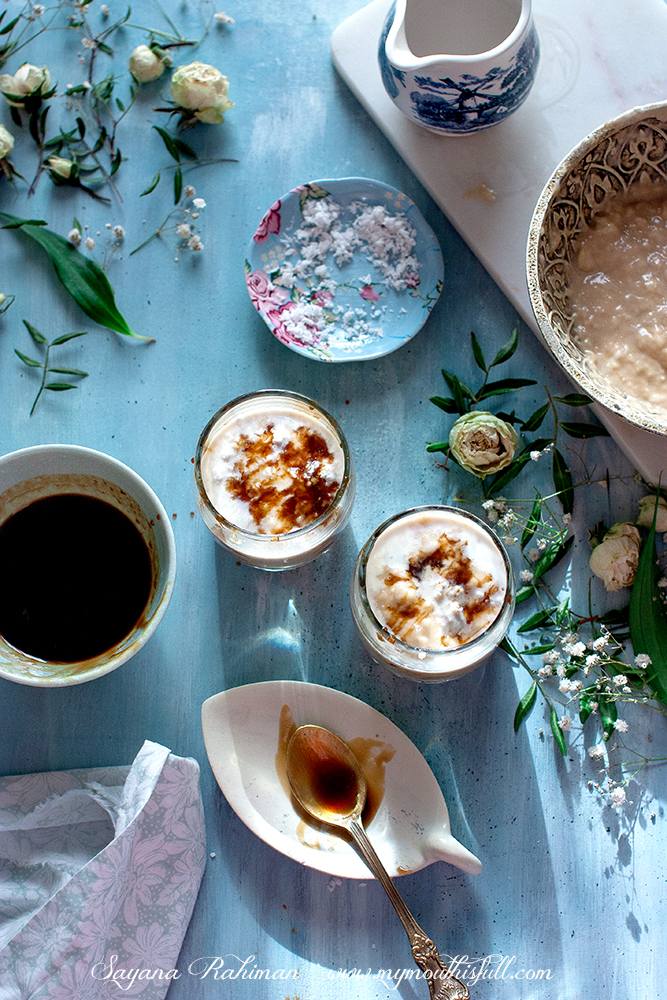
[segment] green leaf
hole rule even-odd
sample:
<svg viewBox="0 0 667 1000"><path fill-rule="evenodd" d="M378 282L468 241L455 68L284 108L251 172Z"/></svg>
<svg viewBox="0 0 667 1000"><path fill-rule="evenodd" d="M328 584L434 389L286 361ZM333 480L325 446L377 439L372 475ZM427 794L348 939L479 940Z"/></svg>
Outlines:
<svg viewBox="0 0 667 1000"><path fill-rule="evenodd" d="M522 535L520 545L522 551L534 535L541 520L542 508L542 498L538 493L533 505L530 515L527 521Z"/></svg>
<svg viewBox="0 0 667 1000"><path fill-rule="evenodd" d="M78 369L67 367L51 367L50 365L46 371L58 374L63 374L84 377L88 377L88 373Z"/></svg>
<svg viewBox="0 0 667 1000"><path fill-rule="evenodd" d="M519 474L530 459L529 453L522 453L513 460L507 468L496 474L492 480L488 490L489 496L502 491L506 485L510 482Z"/></svg>
<svg viewBox="0 0 667 1000"><path fill-rule="evenodd" d="M603 725L603 736L605 740L609 740L614 731L614 724L617 719L617 711L615 701L611 698L604 695L600 695L599 700L599 709L601 718Z"/></svg>
<svg viewBox="0 0 667 1000"><path fill-rule="evenodd" d="M36 360L29 357L21 352L17 349L15 349L15 352L20 359L29 367L43 367L42 362Z"/></svg>
<svg viewBox="0 0 667 1000"><path fill-rule="evenodd" d="M454 399L435 396L430 398L430 401L446 413L458 413L460 412Z"/></svg>
<svg viewBox="0 0 667 1000"><path fill-rule="evenodd" d="M595 424L576 422L559 422L559 426L570 436L577 439L586 439L599 436L609 436L609 432L603 426Z"/></svg>
<svg viewBox="0 0 667 1000"><path fill-rule="evenodd" d="M519 378L508 378L487 384L480 392L477 398L480 401L489 397L503 394L511 392L523 387L536 384L536 380Z"/></svg>
<svg viewBox="0 0 667 1000"><path fill-rule="evenodd" d="M515 604L519 605L532 596L537 592L535 587L531 585L525 585L517 590L515 598Z"/></svg>
<svg viewBox="0 0 667 1000"><path fill-rule="evenodd" d="M118 149L111 163L110 176L113 177L119 168L121 164L122 160L122 155L120 149Z"/></svg>
<svg viewBox="0 0 667 1000"><path fill-rule="evenodd" d="M20 19L20 15L11 21L0 30L0 35L4 35L10 33L16 25ZM4 16L5 11L2 15Z"/></svg>
<svg viewBox="0 0 667 1000"><path fill-rule="evenodd" d="M198 159L198 154L187 144L179 138L176 138L173 140L179 151L189 158L192 159Z"/></svg>
<svg viewBox="0 0 667 1000"><path fill-rule="evenodd" d="M140 197L150 194L157 186L160 181L161 174L159 170L158 172L154 177L152 181L146 189L141 193Z"/></svg>
<svg viewBox="0 0 667 1000"><path fill-rule="evenodd" d="M556 644L552 642L528 647L523 649L521 654L524 656L541 655L556 648Z"/></svg>
<svg viewBox="0 0 667 1000"><path fill-rule="evenodd" d="M571 393L561 397L554 397L555 401L574 407L579 407L589 405L592 403L591 398L583 394L577 393Z"/></svg>
<svg viewBox="0 0 667 1000"><path fill-rule="evenodd" d="M537 691L537 684L534 680L532 685L520 700L515 713L514 720L514 731L517 732L520 726L523 721L531 711L535 703Z"/></svg>
<svg viewBox="0 0 667 1000"><path fill-rule="evenodd" d="M521 426L522 431L527 432L532 432L538 429L541 425L549 409L549 403L546 403L532 414Z"/></svg>
<svg viewBox="0 0 667 1000"><path fill-rule="evenodd" d="M113 289L104 272L92 258L87 258L62 237L46 229L31 224L5 213L0 213L0 217L14 226L18 224L23 232L43 248L49 257L59 280L86 315L99 324L121 334L147 341L154 339L134 333L116 306Z"/></svg>
<svg viewBox="0 0 667 1000"><path fill-rule="evenodd" d="M471 343L474 360L479 368L486 374L488 370L481 347L474 332L471 331Z"/></svg>
<svg viewBox="0 0 667 1000"><path fill-rule="evenodd" d="M23 322L30 335L35 342L39 344L47 344L48 342L46 337L26 320L23 320Z"/></svg>
<svg viewBox="0 0 667 1000"><path fill-rule="evenodd" d="M565 513L571 513L573 509L574 499L573 480L569 469L562 454L558 449L554 449L552 463L552 470L555 488L558 492L561 505Z"/></svg>
<svg viewBox="0 0 667 1000"><path fill-rule="evenodd" d="M517 629L517 633L525 633L544 626L551 622L551 617L556 608L542 609L531 616Z"/></svg>
<svg viewBox="0 0 667 1000"><path fill-rule="evenodd" d="M598 692L594 685L581 691L579 701L579 718L581 723L584 724L592 712L592 702L598 700Z"/></svg>
<svg viewBox="0 0 667 1000"><path fill-rule="evenodd" d="M564 737L563 732L558 722L558 717L555 708L551 705L550 714L550 726L556 742L563 756L567 756L567 750Z"/></svg>
<svg viewBox="0 0 667 1000"><path fill-rule="evenodd" d="M467 385L458 379L457 376L443 369L442 374L452 393L459 413L463 414L469 411L469 407L466 400L475 401L475 396Z"/></svg>
<svg viewBox="0 0 667 1000"><path fill-rule="evenodd" d="M53 391L64 391L77 388L78 387L70 383L58 382L55 382L44 385L44 389L47 389Z"/></svg>
<svg viewBox="0 0 667 1000"><path fill-rule="evenodd" d="M555 566L567 553L573 544L574 536L570 536L564 543L554 542L544 551L536 563L533 571L535 583L549 570Z"/></svg>
<svg viewBox="0 0 667 1000"><path fill-rule="evenodd" d="M659 701L667 706L667 623L661 589L657 585L661 575L657 562L655 546L655 531L658 503L657 495L653 521L648 536L641 549L636 576L630 595L629 612L630 637L635 656L641 654L649 655L651 662L644 674L646 682Z"/></svg>
<svg viewBox="0 0 667 1000"><path fill-rule="evenodd" d="M437 452L447 454L449 453L450 447L448 442L432 442L427 444L427 453L433 453Z"/></svg>
<svg viewBox="0 0 667 1000"><path fill-rule="evenodd" d="M174 173L174 203L177 205L181 197L183 180L182 171L179 166Z"/></svg>
<svg viewBox="0 0 667 1000"><path fill-rule="evenodd" d="M508 341L498 352L490 367L493 367L507 361L515 352L518 346L518 331L515 327Z"/></svg>
<svg viewBox="0 0 667 1000"><path fill-rule="evenodd" d="M165 130L159 126L153 125L152 127L156 130L161 137L168 152L177 163L180 163L180 154L178 146L173 137Z"/></svg>
<svg viewBox="0 0 667 1000"><path fill-rule="evenodd" d="M53 340L51 343L51 346L57 346L65 343L73 339L83 336L87 335L87 331L80 331L76 332L73 332L61 335Z"/></svg>

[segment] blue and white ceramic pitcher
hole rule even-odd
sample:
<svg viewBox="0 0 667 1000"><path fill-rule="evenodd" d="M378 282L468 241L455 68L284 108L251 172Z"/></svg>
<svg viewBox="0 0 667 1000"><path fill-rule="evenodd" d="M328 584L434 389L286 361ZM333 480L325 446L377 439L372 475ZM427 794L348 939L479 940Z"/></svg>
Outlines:
<svg viewBox="0 0 667 1000"><path fill-rule="evenodd" d="M384 86L397 107L412 120L438 134L465 134L487 128L503 120L523 103L532 85L539 57L539 43L532 19L531 0L395 0L387 14L380 40L379 59Z"/></svg>

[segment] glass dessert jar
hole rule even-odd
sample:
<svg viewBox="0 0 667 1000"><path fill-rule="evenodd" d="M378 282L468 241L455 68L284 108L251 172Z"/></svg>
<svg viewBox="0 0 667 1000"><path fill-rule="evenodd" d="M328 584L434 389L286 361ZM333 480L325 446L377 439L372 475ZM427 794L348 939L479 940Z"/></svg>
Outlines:
<svg viewBox="0 0 667 1000"><path fill-rule="evenodd" d="M349 519L355 492L355 477L353 463L344 434L335 420L320 405L304 396L284 390L262 390L233 399L213 416L200 436L195 457L195 480L199 513L217 541L241 561L268 571L289 569L311 561L328 548Z"/></svg>
<svg viewBox="0 0 667 1000"><path fill-rule="evenodd" d="M511 564L503 544L481 519L463 510L444 505L424 505L397 514L379 526L360 551L352 576L350 596L353 617L366 649L377 662L404 676L423 681L441 681L463 676L481 663L505 636L514 612L515 590Z"/></svg>

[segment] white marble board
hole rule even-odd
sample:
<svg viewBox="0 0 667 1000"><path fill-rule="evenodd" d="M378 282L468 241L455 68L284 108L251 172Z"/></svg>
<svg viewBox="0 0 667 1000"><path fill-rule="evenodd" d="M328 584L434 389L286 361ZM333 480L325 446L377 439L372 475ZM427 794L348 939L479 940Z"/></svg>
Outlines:
<svg viewBox="0 0 667 1000"><path fill-rule="evenodd" d="M563 156L591 131L605 121L633 107L667 99L667 4L662 0L608 0L602 6L594 0L534 0L534 17L540 40L541 58L533 88L522 108L499 125L469 136L439 136L411 122L395 107L383 88L377 60L378 39L391 0L375 0L339 25L331 39L334 64L346 83L518 310L523 319L537 333L525 280L525 250L531 217L542 188ZM621 448L646 478L654 482L667 466L667 439L638 429L605 410L595 409ZM493 198L481 196L488 189Z"/></svg>

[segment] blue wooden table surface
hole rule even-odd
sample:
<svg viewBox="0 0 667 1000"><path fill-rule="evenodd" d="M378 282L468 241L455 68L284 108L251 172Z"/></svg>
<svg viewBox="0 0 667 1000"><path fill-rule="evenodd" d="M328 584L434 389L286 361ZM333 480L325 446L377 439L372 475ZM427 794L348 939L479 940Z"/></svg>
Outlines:
<svg viewBox="0 0 667 1000"><path fill-rule="evenodd" d="M129 663L98 681L65 689L43 690L0 681L0 774L129 763L147 738L199 760L210 857L178 965L181 970L204 955L275 970L299 968L297 981L214 981L185 975L170 987L169 1000L328 998L427 997L424 983L380 981L377 970L411 968L407 939L380 886L372 880L336 882L277 853L245 828L215 785L201 737L200 706L208 696L239 684L277 678L312 681L355 695L390 717L423 751L449 802L453 833L484 862L476 879L440 862L399 881L405 900L444 954L490 960L470 994L495 1000L641 1000L665 996L665 766L648 767L629 785L627 805L616 810L587 783L599 779L586 750L595 736L570 733L567 757L558 754L541 704L515 736L511 719L528 679L501 651L472 674L449 684L426 686L395 677L372 664L354 630L347 597L350 576L358 548L385 517L414 504L448 502L472 483L463 472L443 471L425 445L445 435L449 419L427 400L443 391L442 366L473 379L468 335L473 329L491 357L518 324L521 343L510 374L535 377L534 406L544 398L543 387L568 392L564 377L330 65L329 39L337 23L360 7L359 1L229 0L233 25L212 23L199 48L176 59L212 63L228 76L233 107L223 125L200 125L183 135L203 160L225 157L234 161L192 168L184 177L207 203L200 216L202 253L178 251L166 237L129 256L173 209L172 169L149 196L139 197L159 169L173 163L152 124L169 125L154 109L168 96L167 77L143 88L118 140L124 158L109 206L42 176L31 198L23 181L0 180L0 211L41 220L65 236L78 218L101 261L111 225L123 225L126 239L106 270L132 329L156 339L147 345L107 331L84 318L25 240L15 233L0 232L0 290L17 298L0 320L0 451L49 442L77 443L107 452L131 466L154 488L172 519L179 561L175 596L157 633ZM244 283L245 248L265 210L288 190L309 180L352 176L375 178L409 194L437 234L446 261L443 293L422 331L402 349L379 360L328 365L292 353L272 337L250 302ZM312 564L284 574L267 574L242 565L216 545L196 513L192 461L200 430L219 407L242 392L276 386L315 398L340 421L353 453L359 481L351 523L335 546ZM576 444L578 467L601 479L608 470L624 478L577 492L572 569L563 582L587 597L588 525L633 518L639 487L631 480L632 468L610 439ZM75 391L45 394L30 417L38 379L14 354L35 352L23 319L51 338L85 328L90 334L61 349L60 362L91 372ZM77 36L64 31L44 35L4 67L13 73L23 59L48 66L60 90L83 79ZM127 26L113 37L114 57L98 52L96 73L115 73L119 95L128 85L127 56L147 35ZM637 710L630 718L633 740L650 757L666 756L665 717ZM164 9L187 38L200 38L215 8L189 0L169 0ZM29 180L36 165L33 141L15 127L3 101L0 119L18 138L12 160ZM131 23L170 31L157 2L136 0ZM533 463L518 487L527 496L545 473ZM87 16L98 29L104 22L95 0ZM125 14L125 3L109 0L111 19ZM365 975L339 978L337 971L356 969ZM12 0L2 6L17 14L22 5ZM595 600L609 601L596 580Z"/></svg>

